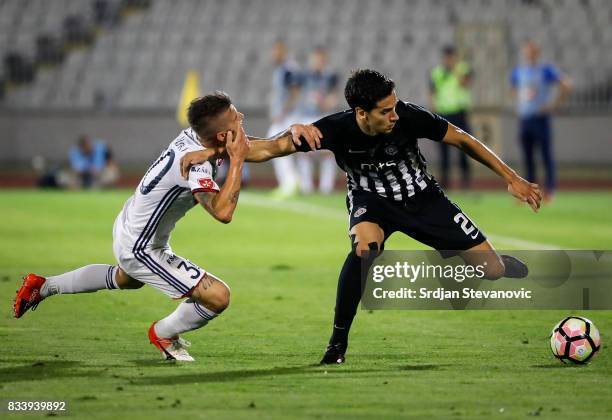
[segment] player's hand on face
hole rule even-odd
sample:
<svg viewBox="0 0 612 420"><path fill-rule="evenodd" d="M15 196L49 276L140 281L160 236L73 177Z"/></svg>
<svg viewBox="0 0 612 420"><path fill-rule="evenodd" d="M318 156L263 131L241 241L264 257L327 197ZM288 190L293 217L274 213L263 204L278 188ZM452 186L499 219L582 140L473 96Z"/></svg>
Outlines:
<svg viewBox="0 0 612 420"><path fill-rule="evenodd" d="M231 130L227 131L226 142L226 150L231 160L243 161L248 153L250 148L250 143L247 136L244 131L243 127L240 124L235 131Z"/></svg>
<svg viewBox="0 0 612 420"><path fill-rule="evenodd" d="M320 141L323 136L322 135L318 128L311 124L307 125L299 124L293 124L290 128L293 143L297 146L301 145L300 136L303 136L308 144L312 150L320 149L321 145Z"/></svg>
<svg viewBox="0 0 612 420"><path fill-rule="evenodd" d="M181 159L180 163L181 173L184 179L188 179L190 167L196 165L201 164L207 161L211 157L208 150L203 151L195 151L186 153Z"/></svg>
<svg viewBox="0 0 612 420"><path fill-rule="evenodd" d="M518 177L515 181L511 182L508 186L508 191L515 197L521 201L529 204L532 209L536 212L540 209L542 198L543 197L538 184L531 183L522 178Z"/></svg>

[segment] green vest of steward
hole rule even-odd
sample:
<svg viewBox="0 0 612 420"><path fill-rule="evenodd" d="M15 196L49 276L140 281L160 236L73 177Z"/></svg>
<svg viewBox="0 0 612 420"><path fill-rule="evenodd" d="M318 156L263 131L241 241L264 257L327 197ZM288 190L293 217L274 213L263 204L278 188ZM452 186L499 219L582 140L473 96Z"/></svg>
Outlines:
<svg viewBox="0 0 612 420"><path fill-rule="evenodd" d="M467 63L460 61L455 65L454 69L450 71L442 65L436 66L431 72L431 80L433 91L433 103L435 108L435 112L439 114L453 114L469 110L471 103L471 97L469 89L461 85L462 78L469 75L471 71Z"/></svg>

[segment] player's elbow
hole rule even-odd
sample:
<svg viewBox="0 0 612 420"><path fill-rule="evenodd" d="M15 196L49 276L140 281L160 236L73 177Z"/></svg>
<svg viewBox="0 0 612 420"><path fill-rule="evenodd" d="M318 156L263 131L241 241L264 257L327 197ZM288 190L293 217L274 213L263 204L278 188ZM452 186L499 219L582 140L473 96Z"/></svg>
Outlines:
<svg viewBox="0 0 612 420"><path fill-rule="evenodd" d="M226 212L220 212L215 214L215 219L224 224L228 224L232 221L233 215L233 214L234 213L225 211Z"/></svg>

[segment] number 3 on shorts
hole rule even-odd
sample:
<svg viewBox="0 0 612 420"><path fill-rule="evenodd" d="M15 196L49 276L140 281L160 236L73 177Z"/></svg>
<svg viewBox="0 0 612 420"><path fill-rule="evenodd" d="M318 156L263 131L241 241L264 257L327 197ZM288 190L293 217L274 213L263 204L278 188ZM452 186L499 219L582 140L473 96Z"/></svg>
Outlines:
<svg viewBox="0 0 612 420"><path fill-rule="evenodd" d="M469 236L473 239L475 239L479 232L467 216L460 212L455 215L453 220L460 225L465 234ZM470 236L473 231L475 233Z"/></svg>
<svg viewBox="0 0 612 420"><path fill-rule="evenodd" d="M200 277L201 275L200 271L195 267L187 265L184 261L180 261L177 266L178 269L183 269L189 273L193 270L194 274L190 276L192 279L196 279Z"/></svg>

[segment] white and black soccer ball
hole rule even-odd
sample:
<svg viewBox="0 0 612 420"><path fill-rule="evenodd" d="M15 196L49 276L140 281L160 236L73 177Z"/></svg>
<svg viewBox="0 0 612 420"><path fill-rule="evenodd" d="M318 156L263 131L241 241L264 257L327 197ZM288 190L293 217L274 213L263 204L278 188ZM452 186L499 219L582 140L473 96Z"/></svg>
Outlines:
<svg viewBox="0 0 612 420"><path fill-rule="evenodd" d="M596 326L587 318L574 316L570 316L562 320L553 328L550 340L550 344L553 355L563 363L586 364L597 354L601 347L600 333Z"/></svg>

